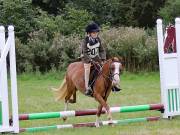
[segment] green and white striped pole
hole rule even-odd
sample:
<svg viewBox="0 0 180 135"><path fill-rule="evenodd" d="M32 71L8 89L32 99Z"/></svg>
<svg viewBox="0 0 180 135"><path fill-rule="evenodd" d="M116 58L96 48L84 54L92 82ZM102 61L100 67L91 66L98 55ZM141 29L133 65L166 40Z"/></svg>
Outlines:
<svg viewBox="0 0 180 135"><path fill-rule="evenodd" d="M23 114L19 115L19 120L28 120L43 119L54 118L71 117L83 116L92 115L96 115L97 111L97 109L88 109L86 110L69 111L55 112L49 112L39 113ZM148 104L146 105L141 105L131 106L115 107L111 107L110 110L112 113L118 113L135 112L141 111L154 110L163 110L164 106L161 104ZM103 114L105 114L105 110L103 108L102 113Z"/></svg>
<svg viewBox="0 0 180 135"><path fill-rule="evenodd" d="M96 124L93 122L89 122L91 123L82 123L74 124L58 125L48 126L38 127L26 128L22 128L21 127L20 132L30 132L45 131L53 129L57 129L72 128L88 127L96 127ZM152 121L156 121L160 119L160 117L146 117L144 118L136 118L121 120L114 120L110 122L111 121L104 121L100 122L100 126L110 125L114 125L125 124L139 122Z"/></svg>

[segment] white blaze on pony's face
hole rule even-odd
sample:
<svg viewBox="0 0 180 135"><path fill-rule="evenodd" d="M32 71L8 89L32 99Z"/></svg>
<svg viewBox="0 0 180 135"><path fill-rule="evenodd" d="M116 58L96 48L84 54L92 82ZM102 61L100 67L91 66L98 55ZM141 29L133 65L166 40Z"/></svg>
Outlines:
<svg viewBox="0 0 180 135"><path fill-rule="evenodd" d="M122 64L118 62L114 62L112 65L111 70L112 77L112 81L113 85L116 85L114 86L119 85L120 81L120 72L122 68Z"/></svg>

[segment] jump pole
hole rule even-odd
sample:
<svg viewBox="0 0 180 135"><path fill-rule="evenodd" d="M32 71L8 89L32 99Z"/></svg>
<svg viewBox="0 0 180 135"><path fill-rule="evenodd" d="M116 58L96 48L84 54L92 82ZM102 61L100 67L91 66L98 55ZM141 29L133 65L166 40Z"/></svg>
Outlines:
<svg viewBox="0 0 180 135"><path fill-rule="evenodd" d="M18 105L17 88L17 84L16 65L15 44L14 26L9 26L8 29L8 37L9 38L5 39L5 28L4 26L0 26L0 133L4 132L8 132L19 133L19 129L18 110ZM12 107L11 107L13 123L11 126L9 123L9 118L10 106L8 100L8 99L12 99L11 100ZM10 64L10 68L8 73L7 70L6 60L8 57ZM9 72L10 80L10 85L9 85L7 77L7 76ZM12 89L10 90L8 91L8 89Z"/></svg>
<svg viewBox="0 0 180 135"><path fill-rule="evenodd" d="M88 127L96 127L95 122L91 122L87 123L82 123L74 124L58 125L48 126L38 127L26 128L22 128L21 127L20 132L30 132L45 131L53 129L57 129L72 128ZM134 118L130 119L118 120L114 120L110 122L111 121L104 121L100 122L100 126L110 125L114 125L125 124L139 122L152 121L156 121L160 119L160 117L146 117L142 118Z"/></svg>
<svg viewBox="0 0 180 135"><path fill-rule="evenodd" d="M69 111L55 112L33 113L29 114L23 114L19 115L19 120L27 120L44 119L54 118L71 117L83 116L92 115L96 115L97 111L97 109L88 109L90 110L86 109L88 110ZM134 112L142 111L153 110L158 110L163 111L164 107L163 104L148 104L146 105L141 105L131 106L115 107L111 107L110 110L112 113L117 113ZM103 109L102 112L102 114L105 114L105 109Z"/></svg>

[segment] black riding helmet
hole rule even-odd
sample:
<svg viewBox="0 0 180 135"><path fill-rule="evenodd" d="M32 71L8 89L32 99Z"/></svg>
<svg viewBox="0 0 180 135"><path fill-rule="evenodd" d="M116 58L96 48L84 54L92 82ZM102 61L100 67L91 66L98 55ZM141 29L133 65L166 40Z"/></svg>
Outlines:
<svg viewBox="0 0 180 135"><path fill-rule="evenodd" d="M94 23L89 23L91 24L87 25L86 29L85 29L87 33L95 32L99 32L100 30L99 26L97 25L99 24L97 24L93 22Z"/></svg>

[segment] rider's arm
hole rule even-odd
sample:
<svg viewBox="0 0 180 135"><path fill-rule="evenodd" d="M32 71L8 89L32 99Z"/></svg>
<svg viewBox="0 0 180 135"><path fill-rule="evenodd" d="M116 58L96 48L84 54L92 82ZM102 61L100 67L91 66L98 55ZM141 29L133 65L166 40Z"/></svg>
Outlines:
<svg viewBox="0 0 180 135"><path fill-rule="evenodd" d="M88 51L88 49L86 40L83 40L81 47L82 47L82 53L84 62L89 63L90 62L90 58L88 54L89 49Z"/></svg>

